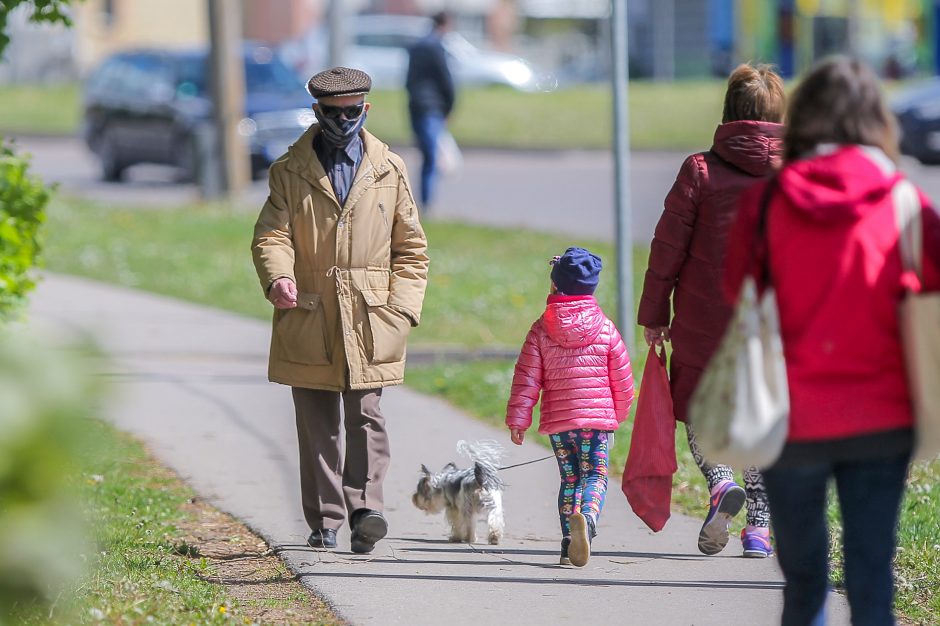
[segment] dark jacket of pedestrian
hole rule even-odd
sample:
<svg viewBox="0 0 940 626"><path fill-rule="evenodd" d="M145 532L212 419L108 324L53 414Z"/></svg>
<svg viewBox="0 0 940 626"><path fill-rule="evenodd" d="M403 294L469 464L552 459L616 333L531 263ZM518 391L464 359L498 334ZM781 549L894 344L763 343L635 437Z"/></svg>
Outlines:
<svg viewBox="0 0 940 626"><path fill-rule="evenodd" d="M414 44L409 50L409 62L406 81L406 88L409 100L409 107L412 114L438 113L446 117L451 113L455 102L455 88L453 78L448 65L447 54L443 46L440 34L435 31Z"/></svg>
<svg viewBox="0 0 940 626"><path fill-rule="evenodd" d="M721 274L728 231L735 217L738 201L743 191L771 173L779 163L782 147L783 126L777 123L743 120L724 123L717 128L711 150L689 156L682 165L676 180L665 200L665 209L656 227L639 306L638 323L646 327L669 327L673 347L670 370L675 414L678 420L686 421L688 401L706 364L716 350L732 312L721 291Z"/></svg>

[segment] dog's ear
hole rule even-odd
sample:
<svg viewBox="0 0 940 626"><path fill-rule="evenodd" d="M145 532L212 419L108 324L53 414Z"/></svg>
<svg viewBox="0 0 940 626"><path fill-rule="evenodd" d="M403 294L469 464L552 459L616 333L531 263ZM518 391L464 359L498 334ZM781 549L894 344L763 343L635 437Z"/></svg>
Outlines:
<svg viewBox="0 0 940 626"><path fill-rule="evenodd" d="M430 476L431 474L430 470L423 464L422 464L420 469L423 474L427 476Z"/></svg>
<svg viewBox="0 0 940 626"><path fill-rule="evenodd" d="M486 478L485 471L482 465L478 461L474 465L474 475L475 481L478 486L482 488L486 488Z"/></svg>

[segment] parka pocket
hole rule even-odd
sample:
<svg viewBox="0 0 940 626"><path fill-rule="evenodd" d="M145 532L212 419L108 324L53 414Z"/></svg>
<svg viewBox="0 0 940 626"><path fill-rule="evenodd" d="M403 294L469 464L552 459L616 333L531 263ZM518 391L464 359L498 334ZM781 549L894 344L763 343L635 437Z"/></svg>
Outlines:
<svg viewBox="0 0 940 626"><path fill-rule="evenodd" d="M385 289L363 289L362 294L368 310L368 318L370 330L367 339L366 348L370 363L378 364L399 362L404 359L406 345L411 326L410 322L406 316L392 309L387 306L389 291Z"/></svg>
<svg viewBox="0 0 940 626"><path fill-rule="evenodd" d="M275 324L275 332L281 353L285 361L309 365L328 365L330 361L326 338L326 328L320 294L298 293L297 307L293 309L281 310Z"/></svg>

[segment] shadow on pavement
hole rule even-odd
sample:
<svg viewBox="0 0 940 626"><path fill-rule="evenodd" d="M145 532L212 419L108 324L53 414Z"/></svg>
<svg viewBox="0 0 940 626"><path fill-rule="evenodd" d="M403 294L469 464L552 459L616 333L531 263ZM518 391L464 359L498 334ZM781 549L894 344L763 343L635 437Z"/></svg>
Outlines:
<svg viewBox="0 0 940 626"><path fill-rule="evenodd" d="M616 580L597 578L556 578L461 576L386 574L377 574L357 572L302 572L296 577L300 580L323 578L385 579L390 580L462 582L481 583L514 583L528 585L566 585L604 587L645 587L719 589L783 590L784 584L780 582L748 581L679 581L643 580ZM576 568L557 566L553 566L560 572L575 572ZM405 564L410 561L396 561Z"/></svg>

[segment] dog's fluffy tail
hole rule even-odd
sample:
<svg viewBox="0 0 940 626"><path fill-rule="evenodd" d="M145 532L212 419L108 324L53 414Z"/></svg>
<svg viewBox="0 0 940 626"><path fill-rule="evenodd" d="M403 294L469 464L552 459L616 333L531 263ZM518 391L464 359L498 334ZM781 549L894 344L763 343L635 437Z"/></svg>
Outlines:
<svg viewBox="0 0 940 626"><path fill-rule="evenodd" d="M474 474L477 484L488 490L497 490L502 489L504 485L498 476L498 471L502 463L504 451L501 445L493 440L483 440L472 442L462 440L457 443L457 452L466 456L474 463Z"/></svg>

